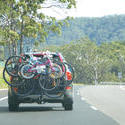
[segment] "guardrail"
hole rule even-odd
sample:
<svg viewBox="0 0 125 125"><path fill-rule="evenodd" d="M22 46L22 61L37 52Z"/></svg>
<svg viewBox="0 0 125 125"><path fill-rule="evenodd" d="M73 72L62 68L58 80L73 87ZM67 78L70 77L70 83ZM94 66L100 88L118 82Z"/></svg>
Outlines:
<svg viewBox="0 0 125 125"><path fill-rule="evenodd" d="M100 82L101 85L125 85L125 82Z"/></svg>

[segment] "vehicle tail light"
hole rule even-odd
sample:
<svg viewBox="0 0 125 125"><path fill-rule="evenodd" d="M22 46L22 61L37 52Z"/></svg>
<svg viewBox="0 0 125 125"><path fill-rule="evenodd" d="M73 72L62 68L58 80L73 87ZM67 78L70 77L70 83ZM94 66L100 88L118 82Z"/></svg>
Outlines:
<svg viewBox="0 0 125 125"><path fill-rule="evenodd" d="M71 86L67 86L66 89L67 90L69 90L73 88Z"/></svg>
<svg viewBox="0 0 125 125"><path fill-rule="evenodd" d="M18 88L13 88L16 93L18 90Z"/></svg>
<svg viewBox="0 0 125 125"><path fill-rule="evenodd" d="M71 72L66 72L67 80L72 80L72 76Z"/></svg>

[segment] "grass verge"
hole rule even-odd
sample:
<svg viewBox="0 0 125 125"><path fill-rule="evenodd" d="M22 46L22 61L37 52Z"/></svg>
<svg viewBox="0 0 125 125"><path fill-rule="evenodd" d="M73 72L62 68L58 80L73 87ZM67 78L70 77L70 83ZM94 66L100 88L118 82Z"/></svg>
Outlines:
<svg viewBox="0 0 125 125"><path fill-rule="evenodd" d="M7 89L8 87L8 86L5 82L3 78L3 67L0 66L0 89Z"/></svg>
<svg viewBox="0 0 125 125"><path fill-rule="evenodd" d="M86 85L83 83L73 83L73 85Z"/></svg>

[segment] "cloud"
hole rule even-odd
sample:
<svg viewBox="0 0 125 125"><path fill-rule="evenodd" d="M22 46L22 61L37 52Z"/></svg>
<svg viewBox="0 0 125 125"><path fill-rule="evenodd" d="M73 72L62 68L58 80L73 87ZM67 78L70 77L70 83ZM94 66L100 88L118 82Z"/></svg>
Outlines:
<svg viewBox="0 0 125 125"><path fill-rule="evenodd" d="M125 14L125 0L77 0L77 7L76 9L66 10L68 11L59 9L58 8L46 9L41 12L43 12L47 15L53 16L58 18L59 19L63 18L67 16L80 17L99 17L108 15L117 14Z"/></svg>
<svg viewBox="0 0 125 125"><path fill-rule="evenodd" d="M74 16L79 16L77 17L82 16L95 17L108 15L115 14L125 14L125 0L77 0L77 7L74 11L72 8L71 12L67 12L71 15Z"/></svg>

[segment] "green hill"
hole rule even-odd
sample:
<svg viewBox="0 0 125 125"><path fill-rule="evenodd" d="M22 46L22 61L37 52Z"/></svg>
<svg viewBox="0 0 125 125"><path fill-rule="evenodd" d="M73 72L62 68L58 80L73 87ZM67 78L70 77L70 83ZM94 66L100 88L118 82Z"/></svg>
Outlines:
<svg viewBox="0 0 125 125"><path fill-rule="evenodd" d="M69 21L70 26L68 27L63 27L62 30L62 35L60 36L53 34L55 33L50 33L49 37L47 39L47 43L45 44L51 44L62 45L81 38L82 37L87 37L91 40L97 42L97 44L100 44L104 42L115 41L121 41L125 40L125 15L113 15L111 16L107 16L99 18L86 18L80 17L82 18L76 18L72 20Z"/></svg>

